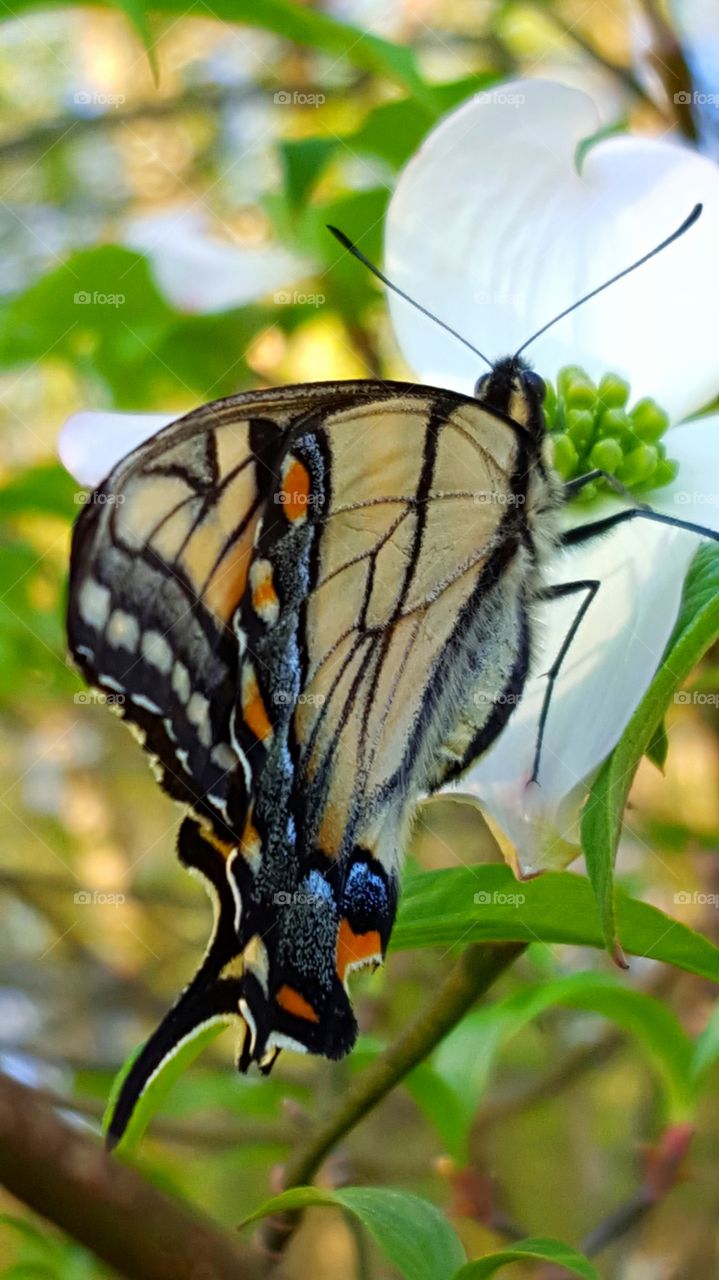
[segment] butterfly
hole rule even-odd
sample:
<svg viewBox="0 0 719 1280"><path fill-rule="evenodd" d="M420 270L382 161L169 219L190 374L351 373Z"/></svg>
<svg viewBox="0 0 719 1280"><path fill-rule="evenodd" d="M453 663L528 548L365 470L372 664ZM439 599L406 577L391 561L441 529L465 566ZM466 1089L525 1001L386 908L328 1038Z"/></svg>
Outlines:
<svg viewBox="0 0 719 1280"><path fill-rule="evenodd" d="M103 691L140 738L164 790L188 809L177 838L180 862L206 886L214 907L214 931L197 973L131 1065L116 1099L107 1134L112 1144L122 1136L143 1090L178 1048L212 1023L235 1023L239 1031L238 1068L269 1072L282 1048L340 1058L352 1048L358 1030L346 984L353 971L383 961L394 921L402 856L417 799L459 776L497 738L525 687L535 648L534 613L538 602L579 593L577 616L549 673L537 740L536 776L553 683L599 582L582 581L544 587L542 570L555 550L640 515L680 527L694 526L635 507L561 536L558 519L565 500L598 472L563 485L550 464L543 411L544 383L521 356L521 349L478 379L474 396L398 382L327 382L248 392L207 404L166 427L119 462L84 507L73 531L67 628L71 652L85 679Z"/></svg>

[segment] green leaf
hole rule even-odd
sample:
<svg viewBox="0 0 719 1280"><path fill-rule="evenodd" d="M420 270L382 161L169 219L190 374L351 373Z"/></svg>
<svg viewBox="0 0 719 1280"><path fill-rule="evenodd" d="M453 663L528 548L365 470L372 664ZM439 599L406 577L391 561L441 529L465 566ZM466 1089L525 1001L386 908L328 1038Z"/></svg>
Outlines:
<svg viewBox="0 0 719 1280"><path fill-rule="evenodd" d="M668 1118L678 1124L691 1115L695 1098L695 1089L691 1078L692 1044L673 1014L661 1001L624 985L613 976L589 971L534 984L472 1013L444 1039L433 1057L432 1066L454 1096L456 1109L462 1109L462 1142L451 1154L463 1162L467 1158L466 1137L501 1051L511 1038L551 1007L562 1006L595 1013L612 1021L636 1039L658 1073L666 1095Z"/></svg>
<svg viewBox="0 0 719 1280"><path fill-rule="evenodd" d="M291 308L249 306L209 315L186 315L173 310L154 284L149 264L143 256L113 244L72 254L62 266L34 282L26 291L0 304L0 361L7 365L36 364L45 351L52 360L62 359L80 373L105 383L117 407L142 410L153 404L179 404L178 415L197 398L219 397L239 390L248 374L243 353L263 326L275 322L292 320L283 313Z"/></svg>
<svg viewBox="0 0 719 1280"><path fill-rule="evenodd" d="M466 1096L456 1089L429 1063L423 1061L405 1077L403 1083L420 1110L434 1127L442 1140L445 1151L459 1162L466 1162L467 1153L467 1135L473 1112L467 1116ZM463 1026L466 1018L458 1026Z"/></svg>
<svg viewBox="0 0 719 1280"><path fill-rule="evenodd" d="M0 499L4 517L32 514L50 515L74 519L80 510L77 500L78 485L58 463L37 465L19 472L5 485L0 490Z"/></svg>
<svg viewBox="0 0 719 1280"><path fill-rule="evenodd" d="M390 945L394 951L433 945L448 947L489 940L543 941L604 948L604 936L597 903L588 879L569 872L550 872L529 882L518 882L507 867L493 864L429 872L409 877L404 885L397 921ZM719 982L719 949L706 938L652 906L617 891L617 911L624 944L628 952L668 963Z"/></svg>
<svg viewBox="0 0 719 1280"><path fill-rule="evenodd" d="M398 101L383 103L370 112L359 128L354 133L343 137L342 142L354 151L367 152L382 157L397 169L418 149L427 132L427 116L412 98L404 98ZM432 86L435 98L441 112L448 112L474 94L498 82L499 77L494 72L464 78L458 81Z"/></svg>
<svg viewBox="0 0 719 1280"><path fill-rule="evenodd" d="M142 0L116 0L118 7L123 10L140 39L145 50L155 86L159 85L159 71L156 48L150 25L147 10Z"/></svg>
<svg viewBox="0 0 719 1280"><path fill-rule="evenodd" d="M0 306L0 359L4 364L37 363L40 353L51 352L52 359L62 358L82 372L99 374L112 389L117 404L128 407L143 407L152 402L152 389L160 379L167 384L167 370L155 354L156 347L175 317L152 282L148 265L142 256L117 246L105 246L72 254L63 265L34 282L26 291ZM178 378L175 393L185 390L184 380Z"/></svg>
<svg viewBox="0 0 719 1280"><path fill-rule="evenodd" d="M58 1270L52 1265L40 1262L27 1261L29 1262L20 1262L3 1272L3 1280L61 1280Z"/></svg>
<svg viewBox="0 0 719 1280"><path fill-rule="evenodd" d="M465 1260L464 1250L455 1232L436 1206L417 1196L390 1188L350 1187L332 1191L311 1187L303 1187L290 1190L266 1202L241 1225L246 1225L266 1216L316 1206L332 1206L342 1208L357 1217L377 1243L389 1261L409 1280L446 1280Z"/></svg>
<svg viewBox="0 0 719 1280"><path fill-rule="evenodd" d="M203 17L212 16L224 23L248 25L272 32L286 40L327 54L361 70L382 76L411 93L423 106L430 120L437 114L433 91L420 74L414 50L371 34L361 28L339 20L317 9L298 4L292 0L207 0L203 7ZM187 7L183 0L153 0L145 7L140 0L114 0L115 4L129 14L149 53L151 42L145 11L186 15ZM12 12L17 13L40 6L40 0L14 0Z"/></svg>
<svg viewBox="0 0 719 1280"><path fill-rule="evenodd" d="M38 1249L42 1255L51 1261L60 1255L61 1247L59 1243L43 1231L29 1219L8 1213L0 1213L0 1226L5 1226L14 1230L29 1244Z"/></svg>
<svg viewBox="0 0 719 1280"><path fill-rule="evenodd" d="M668 737L664 719L662 719L658 725L646 749L645 754L650 761L655 764L657 768L663 771L665 766L668 753L669 745Z"/></svg>
<svg viewBox="0 0 719 1280"><path fill-rule="evenodd" d="M699 1082L716 1063L719 1058L719 1003L714 1008L706 1026L696 1041L692 1066L692 1074L695 1081Z"/></svg>
<svg viewBox="0 0 719 1280"><path fill-rule="evenodd" d="M9 527L6 535L0 535L0 699L20 704L27 710L28 699L46 696L49 687L55 692L78 688L77 677L65 661L66 641L61 613L61 591L62 571L59 559L44 553L28 539L12 536ZM15 512L20 515L22 503L20 494L16 494L18 502ZM37 591L42 599L35 599Z"/></svg>
<svg viewBox="0 0 719 1280"><path fill-rule="evenodd" d="M691 1117L696 1099L696 1086L692 1071L693 1045L674 1016L661 1001L626 986L613 976L590 971L535 983L507 997L470 1012L444 1039L430 1059L405 1078L405 1086L442 1138L446 1150L459 1165L467 1164L469 1131L500 1057L509 1041L552 1006L580 1009L611 1020L636 1040L657 1073L665 1094L667 1119L678 1124Z"/></svg>
<svg viewBox="0 0 719 1280"><path fill-rule="evenodd" d="M159 1111L168 1092L177 1079L184 1073L199 1054L217 1037L227 1024L217 1023L202 1027L185 1041L173 1056L169 1058L151 1080L138 1100L126 1129L115 1150L124 1155L132 1154L154 1115ZM103 1119L103 1128L107 1130L123 1083L144 1045L139 1045L125 1062L115 1078Z"/></svg>
<svg viewBox="0 0 719 1280"><path fill-rule="evenodd" d="M340 145L339 139L321 136L281 142L279 146L280 155L284 171L285 187L290 204L296 208L301 206L327 163Z"/></svg>
<svg viewBox="0 0 719 1280"><path fill-rule="evenodd" d="M657 673L626 728L620 741L600 770L594 782L582 816L582 842L590 878L597 897L606 947L613 948L617 934L614 899L614 864L625 806L633 778L640 761L652 742L671 698L702 656L719 635L719 548L711 544L702 548L694 559L685 583L683 598L678 620Z"/></svg>
<svg viewBox="0 0 719 1280"><path fill-rule="evenodd" d="M513 1244L509 1247L463 1266L454 1276L452 1280L483 1280L494 1275L503 1267L514 1261L531 1260L550 1263L560 1266L585 1280L600 1280L599 1274L589 1260L583 1255L562 1242L548 1238L529 1238Z"/></svg>

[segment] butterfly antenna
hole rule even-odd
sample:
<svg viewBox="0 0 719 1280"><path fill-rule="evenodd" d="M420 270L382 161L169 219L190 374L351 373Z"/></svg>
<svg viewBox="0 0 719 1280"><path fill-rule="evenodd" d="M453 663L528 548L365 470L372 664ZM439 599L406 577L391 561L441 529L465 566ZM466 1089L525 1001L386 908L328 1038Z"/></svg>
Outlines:
<svg viewBox="0 0 719 1280"><path fill-rule="evenodd" d="M354 243L340 230L334 226L327 224L327 228L336 239L358 260L364 265L391 290L410 304L420 312L458 340L487 364L490 368L494 368L493 364L484 354L453 328L407 294L398 286L388 279L380 269L370 261Z"/></svg>
<svg viewBox="0 0 719 1280"><path fill-rule="evenodd" d="M632 272L665 249L686 232L699 218L703 209L702 203L697 203L682 224L667 238L646 254L602 284L585 295L545 324L526 341L522 345L515 354L514 360L532 343L556 323L619 280Z"/></svg>

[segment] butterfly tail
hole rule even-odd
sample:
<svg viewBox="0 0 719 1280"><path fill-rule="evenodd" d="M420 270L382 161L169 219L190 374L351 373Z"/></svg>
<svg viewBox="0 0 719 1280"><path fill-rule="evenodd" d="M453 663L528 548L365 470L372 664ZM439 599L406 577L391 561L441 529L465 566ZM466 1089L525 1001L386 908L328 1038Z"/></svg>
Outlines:
<svg viewBox="0 0 719 1280"><path fill-rule="evenodd" d="M239 979L221 979L199 990L194 982L162 1021L132 1062L122 1081L112 1109L106 1131L106 1145L110 1151L121 1141L144 1094L163 1068L184 1046L188 1045L210 1026L219 1023L242 1022L237 1010L243 982Z"/></svg>
<svg viewBox="0 0 719 1280"><path fill-rule="evenodd" d="M111 1113L106 1135L107 1146L111 1149L121 1140L143 1095L168 1061L194 1040L208 1027L219 1022L239 1022L244 1029L238 1006L243 986L241 972L230 975L226 970L237 957L238 949L234 925L234 904L218 848L209 840L195 820L188 816L181 825L178 841L178 855L182 864L202 880L214 904L215 918L213 933L204 958L196 974L174 1005L135 1057L121 1082Z"/></svg>

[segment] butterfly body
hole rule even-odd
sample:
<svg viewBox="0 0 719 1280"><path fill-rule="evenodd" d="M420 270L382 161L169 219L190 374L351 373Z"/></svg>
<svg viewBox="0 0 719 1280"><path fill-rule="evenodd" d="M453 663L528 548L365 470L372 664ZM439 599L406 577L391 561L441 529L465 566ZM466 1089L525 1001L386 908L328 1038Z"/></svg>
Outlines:
<svg viewBox="0 0 719 1280"><path fill-rule="evenodd" d="M89 681L113 696L125 719L139 730L167 792L190 808L180 833L179 858L204 881L215 903L215 930L201 968L135 1064L118 1103L114 1125L120 1133L138 1093L176 1045L213 1019L237 1022L241 1029L240 1065L268 1069L283 1046L340 1058L356 1039L356 1025L345 983L353 969L384 958L396 909L398 872L416 799L458 774L497 737L522 692L532 660L532 606L542 585L542 564L556 543L561 486L545 462L541 391L525 380L525 366L504 361L477 389L477 398L399 383L332 383L245 394L210 405L169 426L118 464L84 509L74 536L68 628L73 655Z"/></svg>

